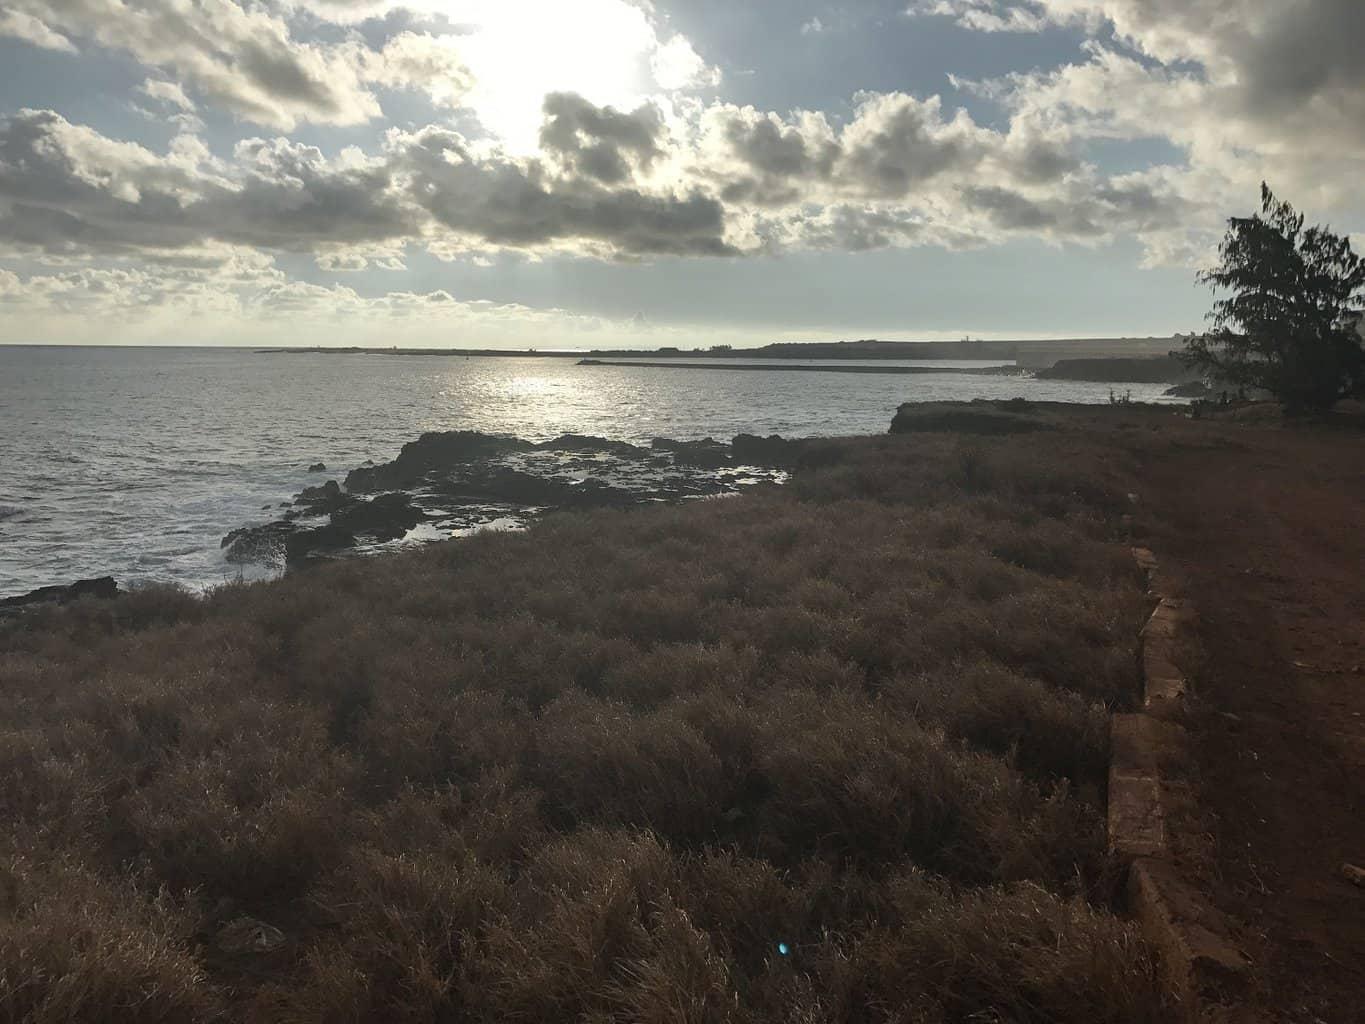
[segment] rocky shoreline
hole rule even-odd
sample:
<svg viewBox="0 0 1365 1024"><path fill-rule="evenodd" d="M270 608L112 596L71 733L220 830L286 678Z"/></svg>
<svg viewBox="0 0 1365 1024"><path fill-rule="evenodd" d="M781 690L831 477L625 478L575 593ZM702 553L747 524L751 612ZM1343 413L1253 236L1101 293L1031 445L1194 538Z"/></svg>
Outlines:
<svg viewBox="0 0 1365 1024"><path fill-rule="evenodd" d="M116 580L111 575L95 578L78 580L70 584L60 584L41 587L24 594L0 599L0 618L20 613L42 605L67 604L83 598L110 599L117 597L122 593Z"/></svg>
<svg viewBox="0 0 1365 1024"><path fill-rule="evenodd" d="M741 434L731 441L654 439L649 447L572 433L540 443L470 431L428 433L404 446L397 458L388 463L361 465L338 480L303 489L278 519L233 530L221 540L224 556L231 563L293 568L321 559L366 552L393 543L443 540L485 529L519 528L554 509L616 507L720 496L760 483L782 483L804 443L781 438Z"/></svg>

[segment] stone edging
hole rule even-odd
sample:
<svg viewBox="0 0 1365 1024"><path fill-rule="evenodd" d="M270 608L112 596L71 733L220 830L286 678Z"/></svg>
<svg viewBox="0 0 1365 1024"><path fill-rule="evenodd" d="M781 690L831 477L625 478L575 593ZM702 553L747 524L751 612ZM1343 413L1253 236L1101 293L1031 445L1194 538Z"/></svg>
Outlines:
<svg viewBox="0 0 1365 1024"><path fill-rule="evenodd" d="M1183 723L1191 690L1181 665L1189 665L1196 645L1194 609L1179 596L1149 549L1133 548L1134 558L1147 577L1149 595L1158 602L1140 635L1140 660L1143 688L1141 711L1112 716L1108 808L1109 850L1128 865L1127 892L1130 910L1159 956L1163 978L1180 1008L1180 1018L1191 1022L1205 1019L1205 1007L1244 984L1249 964L1231 940L1228 923L1203 895L1180 876L1171 824L1193 803L1192 786L1188 779L1189 737Z"/></svg>

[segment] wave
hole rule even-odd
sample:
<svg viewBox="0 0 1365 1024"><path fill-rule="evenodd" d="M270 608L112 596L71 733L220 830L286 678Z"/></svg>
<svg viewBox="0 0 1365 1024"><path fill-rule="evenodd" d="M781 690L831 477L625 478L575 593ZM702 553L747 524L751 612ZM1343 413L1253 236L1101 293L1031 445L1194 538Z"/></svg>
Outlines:
<svg viewBox="0 0 1365 1024"><path fill-rule="evenodd" d="M19 516L25 511L20 507L0 504L0 521L2 521Z"/></svg>

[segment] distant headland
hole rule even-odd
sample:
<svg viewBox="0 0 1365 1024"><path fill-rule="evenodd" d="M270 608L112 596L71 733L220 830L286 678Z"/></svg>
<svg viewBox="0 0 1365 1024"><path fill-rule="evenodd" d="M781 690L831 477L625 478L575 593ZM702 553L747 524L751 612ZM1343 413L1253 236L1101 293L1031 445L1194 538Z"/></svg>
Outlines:
<svg viewBox="0 0 1365 1024"><path fill-rule="evenodd" d="M897 341L870 339L830 342L779 342L748 348L719 345L686 349L672 346L649 349L594 349L588 350L530 349L357 347L293 347L256 350L261 354L295 354L478 357L537 358L646 359L707 358L822 360L956 360L1009 361L1024 369L1051 367L1062 359L1136 358L1165 356L1182 345L1184 339L1177 335L1169 337L1027 340Z"/></svg>

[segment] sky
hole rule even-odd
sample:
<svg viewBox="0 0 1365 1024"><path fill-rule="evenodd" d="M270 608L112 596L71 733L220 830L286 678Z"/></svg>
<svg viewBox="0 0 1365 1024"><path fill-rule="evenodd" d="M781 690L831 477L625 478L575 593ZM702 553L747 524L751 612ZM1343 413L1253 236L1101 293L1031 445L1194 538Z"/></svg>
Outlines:
<svg viewBox="0 0 1365 1024"><path fill-rule="evenodd" d="M555 348L753 345L783 339L1158 336L1198 329L1211 298L1193 274L1213 261L1226 218L1255 211L1262 179L1309 216L1342 231L1365 231L1365 3L1360 0L313 0L0 0L0 343L323 345Z"/></svg>

